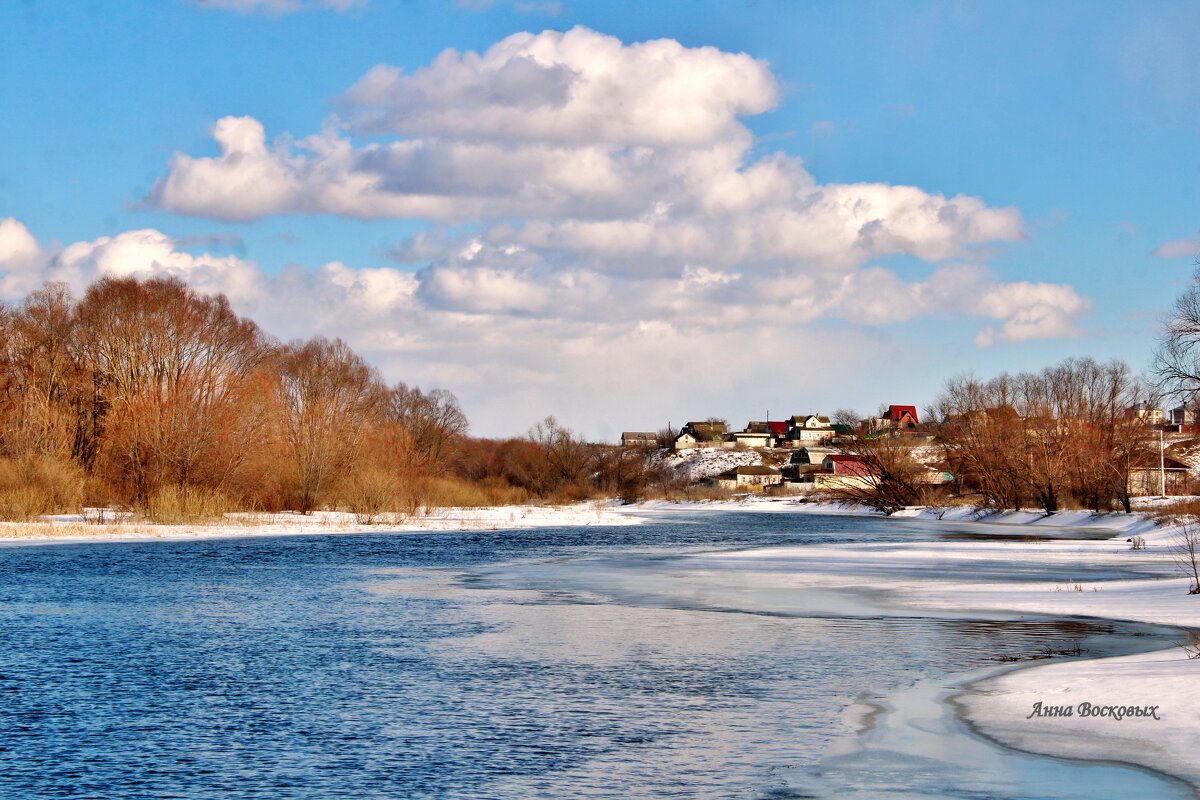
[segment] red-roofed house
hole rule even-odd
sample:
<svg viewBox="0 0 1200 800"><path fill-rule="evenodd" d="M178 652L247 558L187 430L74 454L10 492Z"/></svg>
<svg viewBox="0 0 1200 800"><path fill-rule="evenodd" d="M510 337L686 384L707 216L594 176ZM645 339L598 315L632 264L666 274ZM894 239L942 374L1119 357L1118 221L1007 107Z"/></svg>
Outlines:
<svg viewBox="0 0 1200 800"><path fill-rule="evenodd" d="M874 476L868 465L861 459L852 455L832 454L826 456L822 462L822 470L812 474L816 489L864 488L874 485Z"/></svg>
<svg viewBox="0 0 1200 800"><path fill-rule="evenodd" d="M916 406L907 405L890 405L886 413L884 418L888 420L896 427L911 428L915 428L919 423Z"/></svg>
<svg viewBox="0 0 1200 800"><path fill-rule="evenodd" d="M883 416L867 420L867 433L874 433L884 430L910 430L918 427L919 421L916 407L911 405L889 405Z"/></svg>
<svg viewBox="0 0 1200 800"><path fill-rule="evenodd" d="M826 456L822 464L823 469L835 475L868 476L872 473L866 463L861 459L855 456L839 454L832 454Z"/></svg>

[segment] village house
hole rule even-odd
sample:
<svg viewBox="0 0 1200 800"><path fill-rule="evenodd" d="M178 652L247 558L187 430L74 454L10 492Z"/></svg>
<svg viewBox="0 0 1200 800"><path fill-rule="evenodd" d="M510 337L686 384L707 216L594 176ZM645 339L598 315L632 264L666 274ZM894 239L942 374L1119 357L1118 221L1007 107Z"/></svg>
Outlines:
<svg viewBox="0 0 1200 800"><path fill-rule="evenodd" d="M914 430L920 425L916 407L909 405L890 405L882 416L868 419L866 423L867 433L875 433L885 430Z"/></svg>
<svg viewBox="0 0 1200 800"><path fill-rule="evenodd" d="M775 485L782 483L782 476L780 472L770 467L762 466L740 466L734 469L720 474L712 480L718 487L735 491L763 491L764 487Z"/></svg>
<svg viewBox="0 0 1200 800"><path fill-rule="evenodd" d="M829 441L839 433L831 423L829 417L822 415L809 414L805 415L797 415L790 418L786 432L786 438L792 446L799 446L804 443L823 443Z"/></svg>
<svg viewBox="0 0 1200 800"><path fill-rule="evenodd" d="M755 421L750 421L743 431L730 434L727 439L735 443L737 447L773 448L778 446L782 436L786 434L787 422Z"/></svg>
<svg viewBox="0 0 1200 800"><path fill-rule="evenodd" d="M1142 402L1129 408L1126 413L1129 417L1138 419L1146 425L1150 427L1159 427L1163 425L1165 420L1165 415L1161 409L1153 407L1147 402Z"/></svg>
<svg viewBox="0 0 1200 800"><path fill-rule="evenodd" d="M1130 496L1172 496L1191 494L1191 482L1189 478L1189 468L1186 463L1166 455L1159 459L1157 454L1129 470L1128 487Z"/></svg>
<svg viewBox="0 0 1200 800"><path fill-rule="evenodd" d="M656 433L652 432L623 432L621 436L621 443L622 447L631 448L653 448L658 446L658 438Z"/></svg>
<svg viewBox="0 0 1200 800"><path fill-rule="evenodd" d="M831 447L816 445L808 445L798 448L792 455L790 461L795 464L821 466L826 457L837 452Z"/></svg>
<svg viewBox="0 0 1200 800"><path fill-rule="evenodd" d="M1193 434L1197 432L1195 411L1185 405L1181 405L1168 411L1164 423L1166 431L1184 434Z"/></svg>
<svg viewBox="0 0 1200 800"><path fill-rule="evenodd" d="M868 488L875 485L875 479L867 464L855 456L838 454L829 454L823 459L821 471L811 473L815 488L819 490L832 490L848 488Z"/></svg>
<svg viewBox="0 0 1200 800"><path fill-rule="evenodd" d="M679 450L690 449L700 447L720 447L728 434L726 423L718 421L693 421L684 425L674 443L674 449Z"/></svg>

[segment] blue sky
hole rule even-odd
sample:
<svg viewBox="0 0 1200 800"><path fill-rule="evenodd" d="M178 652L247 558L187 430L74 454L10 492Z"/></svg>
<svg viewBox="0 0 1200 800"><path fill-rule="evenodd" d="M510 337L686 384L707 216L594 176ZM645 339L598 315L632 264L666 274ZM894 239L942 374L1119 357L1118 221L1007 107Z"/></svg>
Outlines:
<svg viewBox="0 0 1200 800"><path fill-rule="evenodd" d="M1153 350L1157 321L1190 278L1200 226L1200 9L1190 3L520 3L324 2L318 0L110 3L25 0L0 6L0 217L14 220L0 246L7 301L44 277L79 282L107 272L178 274L204 290L227 290L241 308L279 336L342 335L392 378L457 391L480 434L517 433L548 412L596 437L712 414L743 418L893 402L925 404L955 372L1036 369L1069 354L1122 358L1141 369ZM464 80L462 64L431 68L445 49L482 53L517 32L569 31L580 25L583 51L615 38L628 67L610 93L639 92L635 44L665 38L679 43L680 67L658 88L674 99L693 71L748 95L705 110L713 127L704 141L641 110L603 134L555 131L553 117L494 135L482 119L514 107L540 108L530 94L494 102L497 57ZM213 128L224 118L253 119L258 127L236 127L237 142L259 130L272 159L244 185L259 188L275 177L300 186L239 204L244 176L230 167L204 172L219 154ZM777 155L785 156L793 200L750 200L745 213L716 212L724 188L691 209L697 186L714 187ZM572 237L582 223L633 224L657 208L671 217L654 228L670 243L707 229L714 240L674 253ZM391 188L353 201L310 170L320 159L297 142L324 133L352 150L350 174L370 173ZM880 216L887 242L843 239L826 214L807 214L812 190ZM627 168L639 146L663 161L615 192L581 185L598 152ZM931 218L894 234L891 188L871 189L860 202L851 187L916 187ZM345 93L379 64L398 67L400 77L363 101ZM568 149L561 167L523 178L524 163L546 147ZM704 177L703 147L735 147L738 162ZM374 158L415 141L424 155L379 167ZM584 81L579 49L548 57ZM474 83L451 96L429 94L449 77ZM946 215L979 217L950 231L928 227ZM423 233L426 246L399 262L396 247ZM366 115L381 103L394 109L390 122L372 127ZM619 114L632 104L618 97L586 113ZM446 204L409 203L418 182ZM458 161L480 141L492 148L484 162ZM957 195L979 199L980 208L954 205ZM570 196L571 211L542 200ZM663 115L690 114L682 99ZM546 90L526 80L512 92Z"/></svg>

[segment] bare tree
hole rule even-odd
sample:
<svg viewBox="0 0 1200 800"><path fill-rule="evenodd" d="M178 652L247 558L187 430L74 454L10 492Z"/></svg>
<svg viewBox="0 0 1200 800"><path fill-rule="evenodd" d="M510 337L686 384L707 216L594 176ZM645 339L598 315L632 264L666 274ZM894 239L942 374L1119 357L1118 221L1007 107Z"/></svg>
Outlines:
<svg viewBox="0 0 1200 800"><path fill-rule="evenodd" d="M385 389L377 373L341 339L316 338L305 342L293 342L284 347L278 361L282 438L293 472L296 502L300 511L308 513L321 501L335 475L354 463L368 431L380 418Z"/></svg>
<svg viewBox="0 0 1200 800"><path fill-rule="evenodd" d="M19 308L0 311L0 448L8 455L42 454L63 458L71 457L79 429L78 420L83 375L71 351L71 343L74 336L73 300L66 285L50 284L29 296Z"/></svg>
<svg viewBox="0 0 1200 800"><path fill-rule="evenodd" d="M1172 549L1173 554L1180 569L1190 580L1189 594L1200 594L1200 527L1189 520L1181 518L1176 522L1178 529Z"/></svg>
<svg viewBox="0 0 1200 800"><path fill-rule="evenodd" d="M236 316L225 297L200 295L176 279L137 280L104 278L89 288L74 313L76 358L90 371L92 428L103 436L101 454L105 468L121 478L136 499L143 499L164 484L221 483L238 466L264 419L250 420L248 396L271 352L266 339L254 323Z"/></svg>
<svg viewBox="0 0 1200 800"><path fill-rule="evenodd" d="M405 467L418 469L429 474L446 472L450 467L450 460L468 430L468 421L455 396L449 391L437 388L425 394L417 387L409 387L403 383L398 383L387 394L387 419L399 426L403 435L401 459Z"/></svg>
<svg viewBox="0 0 1200 800"><path fill-rule="evenodd" d="M1185 403L1192 401L1200 390L1200 258L1191 284L1185 292L1177 298L1172 314L1165 323L1151 369L1157 379L1157 386L1165 396L1176 398Z"/></svg>
<svg viewBox="0 0 1200 800"><path fill-rule="evenodd" d="M863 420L862 416L852 409L846 408L840 408L835 410L830 419L832 424L847 426L853 430L857 430L860 427Z"/></svg>
<svg viewBox="0 0 1200 800"><path fill-rule="evenodd" d="M838 453L854 458L856 475L849 475L843 484L830 493L839 501L865 505L891 514L908 506L926 504L931 487L927 479L929 470L921 465L913 458L911 442L898 435L885 434L880 436L847 438L838 444Z"/></svg>

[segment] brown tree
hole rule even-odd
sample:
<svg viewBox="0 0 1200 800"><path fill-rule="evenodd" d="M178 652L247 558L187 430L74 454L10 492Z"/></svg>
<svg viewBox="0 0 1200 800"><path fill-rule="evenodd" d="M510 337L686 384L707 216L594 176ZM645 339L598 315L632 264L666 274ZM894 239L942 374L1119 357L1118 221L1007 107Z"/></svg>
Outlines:
<svg viewBox="0 0 1200 800"><path fill-rule="evenodd" d="M102 435L102 446L90 448L100 457L103 469L136 500L143 500L163 485L192 483L222 485L244 459L264 421L248 412L254 405L246 402L270 353L269 343L254 323L236 316L223 296L204 296L173 279L136 280L104 278L89 288L74 313L76 358L88 370L90 436Z"/></svg>
<svg viewBox="0 0 1200 800"><path fill-rule="evenodd" d="M368 432L382 419L386 390L376 371L339 339L316 338L305 342L292 342L282 349L277 361L279 413L283 449L290 466L295 503L298 510L308 513L318 506L337 475L350 467L359 456Z"/></svg>

